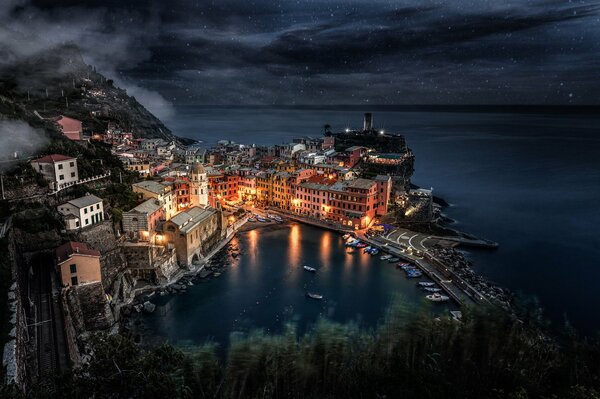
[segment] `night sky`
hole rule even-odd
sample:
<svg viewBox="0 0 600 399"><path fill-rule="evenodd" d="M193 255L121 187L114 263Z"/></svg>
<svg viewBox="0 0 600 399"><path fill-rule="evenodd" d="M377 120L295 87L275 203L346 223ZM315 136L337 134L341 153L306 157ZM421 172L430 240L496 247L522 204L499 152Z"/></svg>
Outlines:
<svg viewBox="0 0 600 399"><path fill-rule="evenodd" d="M95 64L100 71L114 78L152 110L162 107L167 115L170 104L548 104L600 104L600 2L596 1L388 1L371 0L357 1L317 0L310 1L238 0L198 1L188 0L147 1L2 0L0 7L0 51L7 54L0 63L64 42L76 42L82 47L87 62ZM24 33L28 39L15 39Z"/></svg>

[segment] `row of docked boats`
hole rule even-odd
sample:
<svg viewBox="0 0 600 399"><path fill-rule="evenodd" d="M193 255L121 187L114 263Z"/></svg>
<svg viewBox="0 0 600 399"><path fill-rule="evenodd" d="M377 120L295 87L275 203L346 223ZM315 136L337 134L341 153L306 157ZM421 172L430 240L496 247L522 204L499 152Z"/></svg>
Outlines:
<svg viewBox="0 0 600 399"><path fill-rule="evenodd" d="M416 284L425 291L431 293L428 295L426 295L426 299L435 302L446 302L450 299L448 296L441 294L442 289L436 286L435 282L427 281L423 281Z"/></svg>
<svg viewBox="0 0 600 399"><path fill-rule="evenodd" d="M372 255L376 255L379 253L379 249L375 247L372 247L356 238L355 238L349 234L346 234L342 237L346 240L345 245L347 247L355 248L359 249L363 249L363 253L368 253ZM351 253L356 253L356 251L352 251Z"/></svg>
<svg viewBox="0 0 600 399"><path fill-rule="evenodd" d="M266 218L255 213L252 217L248 218L249 223L250 222L257 222L266 223L272 221L278 222L279 223L283 223L284 221L282 218L277 215L267 214Z"/></svg>

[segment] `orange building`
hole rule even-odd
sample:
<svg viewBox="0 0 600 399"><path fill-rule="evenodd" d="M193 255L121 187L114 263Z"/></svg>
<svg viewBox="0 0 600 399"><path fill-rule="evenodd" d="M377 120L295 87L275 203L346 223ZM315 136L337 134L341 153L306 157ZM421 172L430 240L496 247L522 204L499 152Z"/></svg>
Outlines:
<svg viewBox="0 0 600 399"><path fill-rule="evenodd" d="M63 286L67 287L87 284L101 281L100 255L99 251L89 249L86 244L70 241L60 246L55 250L57 266Z"/></svg>
<svg viewBox="0 0 600 399"><path fill-rule="evenodd" d="M313 176L295 185L295 195L292 201L292 208L296 213L339 223L345 226L356 228L365 228L370 225L377 213L378 199L377 182L361 178L347 181L337 181L325 176Z"/></svg>

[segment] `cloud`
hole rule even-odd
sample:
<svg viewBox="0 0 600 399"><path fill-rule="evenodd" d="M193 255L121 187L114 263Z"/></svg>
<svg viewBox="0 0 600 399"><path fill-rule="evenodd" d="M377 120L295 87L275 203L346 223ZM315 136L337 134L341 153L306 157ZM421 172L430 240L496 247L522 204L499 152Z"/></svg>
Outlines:
<svg viewBox="0 0 600 399"><path fill-rule="evenodd" d="M380 102L395 104L418 103L600 103L596 94L600 89L600 32L598 28L600 2L565 2L554 0L492 2L481 0L458 0L450 2L406 0L399 2L376 0L300 0L296 2L225 0L214 2L175 0L168 2L136 1L135 5L115 0L31 0L48 23L80 14L88 27L78 39L86 54L103 71L107 70L133 93L137 90L141 101L154 112L169 111L168 100L180 103L227 104L367 103ZM140 92L142 88L162 95ZM27 2L23 9L33 8Z"/></svg>
<svg viewBox="0 0 600 399"><path fill-rule="evenodd" d="M45 147L49 141L47 137L42 130L33 128L25 122L21 121L0 120L0 169L5 169L11 164L4 161L14 159L16 154L20 157L30 155Z"/></svg>
<svg viewBox="0 0 600 399"><path fill-rule="evenodd" d="M85 5L72 5L57 8L39 7L27 0L3 0L0 5L0 71L12 69L21 62L29 62L42 54L62 50L66 44L75 45L79 48L85 62L96 67L98 71L113 79L140 101L149 110L166 118L173 115L173 106L159 93L129 82L119 71L130 69L151 56L149 47L159 32L159 19L156 13L151 7L143 10L120 10L117 14L108 8L101 7L91 8ZM62 65L57 68L39 71L45 75L54 74L59 75L69 70L69 65ZM24 78L36 79L32 76ZM43 69L42 64L37 69Z"/></svg>

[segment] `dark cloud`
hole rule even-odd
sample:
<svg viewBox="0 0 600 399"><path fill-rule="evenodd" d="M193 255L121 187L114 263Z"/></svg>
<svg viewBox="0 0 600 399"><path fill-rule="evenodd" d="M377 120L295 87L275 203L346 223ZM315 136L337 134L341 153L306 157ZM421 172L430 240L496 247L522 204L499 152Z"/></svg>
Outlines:
<svg viewBox="0 0 600 399"><path fill-rule="evenodd" d="M64 21L67 16L80 18L86 27L69 28L58 36L72 36L85 48L89 60L125 81L160 93L171 101L211 104L385 103L598 103L600 55L600 2L520 1L491 2L459 0L447 3L414 0L395 3L375 0L351 1L302 0L295 2L225 0L217 1L186 0L160 1L113 1L35 0L34 4L24 3L21 13L33 9L40 25L53 31L52 18Z"/></svg>

